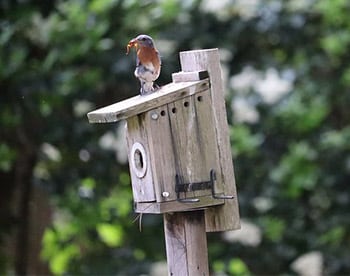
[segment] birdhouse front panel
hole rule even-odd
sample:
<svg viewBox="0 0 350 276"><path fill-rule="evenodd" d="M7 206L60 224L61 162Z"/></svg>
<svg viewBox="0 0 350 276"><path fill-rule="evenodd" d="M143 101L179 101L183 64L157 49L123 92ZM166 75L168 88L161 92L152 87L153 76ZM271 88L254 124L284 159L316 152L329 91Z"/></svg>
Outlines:
<svg viewBox="0 0 350 276"><path fill-rule="evenodd" d="M213 117L211 105L210 88L200 90L193 95L187 96L146 112L141 115L134 116L132 120L128 119L128 140L130 167L133 184L134 200L136 204L136 211L140 212L159 213L173 211L181 211L221 204L225 202L212 196L214 188L216 194L223 194L223 189L215 127L213 123ZM132 161L134 158L132 148L142 143L147 155L143 160L149 160L146 173L137 175ZM132 134L135 127L140 129L135 131L136 137ZM154 192L155 198L153 204L151 200Z"/></svg>

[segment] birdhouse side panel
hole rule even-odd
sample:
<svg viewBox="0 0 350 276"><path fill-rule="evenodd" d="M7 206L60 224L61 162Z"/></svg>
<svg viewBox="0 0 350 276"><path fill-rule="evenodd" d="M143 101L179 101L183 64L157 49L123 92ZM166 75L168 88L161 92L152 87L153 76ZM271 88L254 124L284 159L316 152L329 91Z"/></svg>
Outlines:
<svg viewBox="0 0 350 276"><path fill-rule="evenodd" d="M156 200L155 192L153 184L153 180L151 167L150 163L151 163L150 157L149 148L146 131L144 125L144 113L136 116L130 117L127 121L127 140L128 152L129 166L132 184L133 196L135 202L151 202Z"/></svg>

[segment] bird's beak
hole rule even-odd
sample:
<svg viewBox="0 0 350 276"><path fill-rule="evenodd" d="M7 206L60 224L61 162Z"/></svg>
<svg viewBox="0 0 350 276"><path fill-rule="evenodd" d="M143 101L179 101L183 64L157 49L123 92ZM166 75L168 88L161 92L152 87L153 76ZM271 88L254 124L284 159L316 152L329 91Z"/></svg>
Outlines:
<svg viewBox="0 0 350 276"><path fill-rule="evenodd" d="M130 49L130 48L134 47L137 48L138 46L136 38L135 38L131 40L130 40L127 46L127 50L126 54L128 54Z"/></svg>

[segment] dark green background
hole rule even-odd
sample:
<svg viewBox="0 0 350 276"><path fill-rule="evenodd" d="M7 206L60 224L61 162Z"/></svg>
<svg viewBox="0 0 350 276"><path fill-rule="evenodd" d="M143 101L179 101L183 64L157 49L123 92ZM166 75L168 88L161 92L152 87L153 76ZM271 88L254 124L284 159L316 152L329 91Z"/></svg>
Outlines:
<svg viewBox="0 0 350 276"><path fill-rule="evenodd" d="M311 252L322 253L324 274L350 274L349 196L350 168L350 67L349 63L350 25L350 5L347 0L269 1L183 1L169 0L147 1L96 0L42 1L32 0L20 1L0 0L0 234L1 242L0 273L35 274L100 274L134 275L149 273L153 263L166 259L161 216L143 216L141 233L132 210L132 198L121 125L89 125L86 112L138 94L138 83L133 75L135 54L125 55L126 43L138 34L146 33L152 36L162 55L163 65L158 84L163 85L171 81L171 73L179 70L178 51L220 47L227 90L227 106L241 217L259 230L261 241L254 245L229 241L221 234L209 234L208 239L211 272L233 275L265 274L296 274L291 265L301 255ZM289 83L285 93L270 101L261 93L259 83L272 80L271 90ZM242 88L242 77L250 75Z"/></svg>

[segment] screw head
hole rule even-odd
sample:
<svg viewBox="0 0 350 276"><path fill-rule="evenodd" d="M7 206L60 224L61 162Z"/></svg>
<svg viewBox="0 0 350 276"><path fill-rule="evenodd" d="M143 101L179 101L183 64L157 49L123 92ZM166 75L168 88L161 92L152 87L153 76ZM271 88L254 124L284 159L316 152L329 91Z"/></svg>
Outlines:
<svg viewBox="0 0 350 276"><path fill-rule="evenodd" d="M153 112L151 115L151 117L153 120L157 120L159 116L156 112Z"/></svg>

